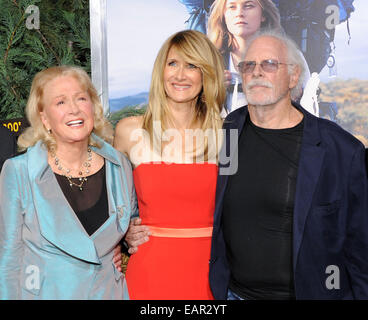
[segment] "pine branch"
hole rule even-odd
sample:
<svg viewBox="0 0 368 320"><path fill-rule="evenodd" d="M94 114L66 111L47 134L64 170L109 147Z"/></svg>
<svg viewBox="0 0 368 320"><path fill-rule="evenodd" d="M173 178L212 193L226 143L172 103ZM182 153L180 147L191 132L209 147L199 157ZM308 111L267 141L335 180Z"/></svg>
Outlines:
<svg viewBox="0 0 368 320"><path fill-rule="evenodd" d="M53 49L47 40L41 32L42 31L38 30L37 31L40 35L43 41L47 46L53 54L55 58L58 62L59 66L61 64L61 60L59 56L57 54Z"/></svg>
<svg viewBox="0 0 368 320"><path fill-rule="evenodd" d="M0 0L1 4L0 25L0 119L8 119L20 117L24 117L24 110L32 79L37 72L54 65L67 64L78 65L90 73L89 15L89 9L88 0L4 0ZM41 30L28 30L25 25L26 18L25 9L32 4L38 6L41 13L40 18ZM64 16L64 12L68 13L68 19Z"/></svg>
<svg viewBox="0 0 368 320"><path fill-rule="evenodd" d="M10 48L12 44L13 40L17 30L22 22L24 21L25 14L24 13L16 26L13 31L10 38L7 48L5 52L4 59L4 63L6 63L6 62Z"/></svg>

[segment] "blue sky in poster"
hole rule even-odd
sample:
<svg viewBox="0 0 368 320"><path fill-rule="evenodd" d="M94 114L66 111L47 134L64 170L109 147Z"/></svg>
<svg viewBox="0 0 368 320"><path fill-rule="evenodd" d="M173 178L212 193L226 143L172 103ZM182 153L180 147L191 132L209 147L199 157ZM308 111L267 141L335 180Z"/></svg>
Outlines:
<svg viewBox="0 0 368 320"><path fill-rule="evenodd" d="M127 95L136 94L143 91L148 91L153 63L159 49L165 40L172 34L179 30L186 29L185 22L188 17L185 7L178 0L123 0L108 0L107 5L108 60L109 88L109 98L115 98Z"/></svg>
<svg viewBox="0 0 368 320"><path fill-rule="evenodd" d="M349 23L351 38L349 46L348 41L349 37L346 22L340 24L336 27L335 40L336 49L335 50L337 65L337 77L345 79L353 78L362 79L368 79L368 43L367 39L368 27L368 20L366 16L368 11L368 0L355 0L353 4L356 10L350 16ZM333 78L329 78L328 68L326 66L320 74L321 81L327 81L335 79Z"/></svg>
<svg viewBox="0 0 368 320"><path fill-rule="evenodd" d="M108 58L109 88L109 98L112 99L130 95L134 95L143 91L148 91L150 80L151 72L155 57L160 47L167 37L175 32L186 28L185 22L188 17L187 9L177 0L108 0L107 5ZM367 39L368 25L368 19L365 18L368 11L368 0L354 0L355 10L349 20L351 36L350 46L348 43L348 35L346 22L337 26L335 37L337 69L337 77L347 79L351 78L368 79L368 43ZM329 77L328 69L324 68L320 75L322 81L334 80Z"/></svg>

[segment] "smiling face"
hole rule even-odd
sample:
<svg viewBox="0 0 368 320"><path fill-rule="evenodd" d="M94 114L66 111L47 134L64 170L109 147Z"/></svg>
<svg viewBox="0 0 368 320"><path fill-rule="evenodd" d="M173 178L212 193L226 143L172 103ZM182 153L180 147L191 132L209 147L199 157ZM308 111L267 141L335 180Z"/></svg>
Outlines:
<svg viewBox="0 0 368 320"><path fill-rule="evenodd" d="M194 105L202 89L202 72L198 67L186 61L175 47L173 47L169 50L163 74L165 93L166 91L167 98L169 105L176 104L183 104Z"/></svg>
<svg viewBox="0 0 368 320"><path fill-rule="evenodd" d="M234 36L237 37L247 38L252 35L260 29L262 23L265 19L262 14L262 9L260 5L257 0L227 0L224 13L225 23L229 32Z"/></svg>
<svg viewBox="0 0 368 320"><path fill-rule="evenodd" d="M272 37L265 36L257 38L253 41L248 50L245 57L245 61L255 61L257 64L252 72L242 74L244 91L246 95L249 105L258 106L274 105L283 100L290 100L290 91L297 84L299 76L299 70L294 68L293 72L289 75L288 67L285 63L288 63L288 57L286 48L281 41ZM276 72L265 72L259 64L262 61L269 59L276 60L279 62L283 63L278 65Z"/></svg>
<svg viewBox="0 0 368 320"><path fill-rule="evenodd" d="M46 84L43 89L43 97L42 99L43 109L40 113L41 119L46 129L51 129L52 134L58 146L78 142L87 142L94 126L93 104L89 95L82 87L77 79L71 76L59 76Z"/></svg>

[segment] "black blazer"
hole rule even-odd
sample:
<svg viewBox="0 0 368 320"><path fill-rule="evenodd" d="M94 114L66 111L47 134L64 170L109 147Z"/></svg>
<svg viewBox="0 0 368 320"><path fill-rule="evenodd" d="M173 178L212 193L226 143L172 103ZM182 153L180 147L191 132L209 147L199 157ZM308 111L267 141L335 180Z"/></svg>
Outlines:
<svg viewBox="0 0 368 320"><path fill-rule="evenodd" d="M1 170L4 162L9 158L15 155L16 153L16 141L15 137L8 129L1 125L0 128L0 172Z"/></svg>
<svg viewBox="0 0 368 320"><path fill-rule="evenodd" d="M368 299L368 182L366 178L365 158L365 150L361 142L335 124L327 120L318 118L310 114L299 105L295 105L304 115L304 126L297 181L293 225L293 265L296 299ZM223 200L229 175L221 174L221 165L225 161L220 161L217 184L209 278L212 291L215 299L226 299L230 275L221 223ZM232 129L238 129L237 134L241 132L248 112L246 106L231 112L225 120L224 127L226 133L226 150L229 145L228 132ZM331 267L336 268L334 275L338 277L338 287L331 288L326 285ZM232 147L227 153L230 159L237 159L237 148ZM237 170L237 166L233 164L229 174ZM236 136L230 140L238 140ZM221 149L220 160L224 148Z"/></svg>

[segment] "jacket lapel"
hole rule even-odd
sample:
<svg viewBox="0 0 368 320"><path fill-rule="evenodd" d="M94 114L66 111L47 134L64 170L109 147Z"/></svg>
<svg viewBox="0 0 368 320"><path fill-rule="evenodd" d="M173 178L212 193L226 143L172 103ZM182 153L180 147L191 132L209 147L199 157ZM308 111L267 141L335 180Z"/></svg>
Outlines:
<svg viewBox="0 0 368 320"><path fill-rule="evenodd" d="M244 126L246 116L248 113L247 107L242 107L233 112L225 119L223 127L224 131L224 142L221 148L219 160L219 170L216 189L216 206L214 220L216 225L219 225L221 218L223 199L229 176L236 173L238 160L238 142L240 134ZM230 140L236 138L235 145ZM233 136L230 130L237 130L233 132Z"/></svg>
<svg viewBox="0 0 368 320"><path fill-rule="evenodd" d="M302 239L307 216L310 209L315 191L319 178L324 159L325 151L321 145L321 138L317 118L316 118L308 113L302 108L298 107L304 114L304 126L298 171L294 209L293 234L293 266L295 271L299 251Z"/></svg>
<svg viewBox="0 0 368 320"><path fill-rule="evenodd" d="M57 247L71 255L80 259L94 263L100 263L93 243L79 221L74 212L68 203L47 161L47 151L39 141L34 148L28 150L28 168L34 203L42 236Z"/></svg>
<svg viewBox="0 0 368 320"><path fill-rule="evenodd" d="M85 230L66 199L47 161L47 153L46 149L40 142L28 150L28 166L34 203L36 209L41 235L54 245L69 254L77 258L93 263L100 263L99 258L109 252L117 243L125 233L129 222L131 211L128 185L127 178L114 149L95 136L93 137L102 144L102 149L92 147L93 151L99 154L105 158L106 172L106 183L108 199L109 217L107 221L90 237Z"/></svg>
<svg viewBox="0 0 368 320"><path fill-rule="evenodd" d="M94 151L98 153L106 159L106 182L109 210L109 218L91 237L93 240L98 256L103 256L116 246L118 242L125 233L129 225L130 217L132 213L127 177L120 161L115 157L113 153L118 153L105 143L104 144L101 149L92 148Z"/></svg>
<svg viewBox="0 0 368 320"><path fill-rule="evenodd" d="M297 258L301 243L307 216L310 209L315 190L317 185L323 163L325 151L321 145L321 138L318 123L318 119L311 115L298 105L294 105L304 114L304 126L297 181L294 210L293 233L293 265L295 269ZM244 126L246 116L248 113L246 106L229 114L224 123L224 128L227 134L229 129L238 129L238 137ZM216 196L215 225L219 226L221 219L222 207L223 199L227 184L229 175L220 175L219 172L217 183ZM225 164L223 150L226 145L223 145L220 155L220 166ZM237 155L237 150L230 150L232 162Z"/></svg>

